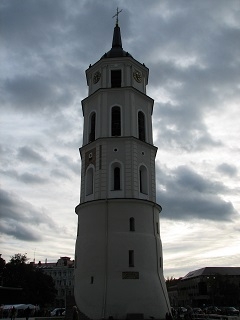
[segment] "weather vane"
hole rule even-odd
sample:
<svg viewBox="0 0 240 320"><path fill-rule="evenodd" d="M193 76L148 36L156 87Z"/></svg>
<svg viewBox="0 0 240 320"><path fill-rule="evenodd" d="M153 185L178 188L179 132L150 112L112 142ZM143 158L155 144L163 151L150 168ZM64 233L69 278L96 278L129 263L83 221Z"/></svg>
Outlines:
<svg viewBox="0 0 240 320"><path fill-rule="evenodd" d="M117 12L112 18L116 17L116 25L118 25L118 16L121 11L122 13L122 9L119 11L117 6Z"/></svg>

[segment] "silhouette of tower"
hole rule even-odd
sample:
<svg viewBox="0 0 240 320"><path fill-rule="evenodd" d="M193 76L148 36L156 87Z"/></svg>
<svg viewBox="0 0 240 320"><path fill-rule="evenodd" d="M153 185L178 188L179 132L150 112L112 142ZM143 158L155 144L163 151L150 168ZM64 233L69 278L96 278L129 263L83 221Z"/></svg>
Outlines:
<svg viewBox="0 0 240 320"><path fill-rule="evenodd" d="M146 87L148 83L148 68L136 60L127 52L123 50L117 11L117 21L113 33L112 48L95 63L86 70L86 76L90 94L82 102L82 107L84 119L83 142L80 152L82 162L80 203L76 208L78 223L75 257L75 298L78 309L91 319L107 319L112 316L114 319L139 318L151 319L149 318L163 319L170 308L167 292L163 275L163 263L159 224L159 213L162 207L156 203L155 172L155 160L157 149L153 144L152 129L152 123L153 99L146 95Z"/></svg>

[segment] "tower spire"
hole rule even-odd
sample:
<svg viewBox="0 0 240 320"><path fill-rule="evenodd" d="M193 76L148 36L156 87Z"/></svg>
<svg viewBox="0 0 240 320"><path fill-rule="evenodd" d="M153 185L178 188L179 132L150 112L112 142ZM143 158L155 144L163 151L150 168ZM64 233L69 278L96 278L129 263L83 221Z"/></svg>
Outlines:
<svg viewBox="0 0 240 320"><path fill-rule="evenodd" d="M116 24L114 28L112 43L112 48L106 53L101 57L103 58L107 58L124 57L132 57L128 52L124 51L122 47L121 32L120 28L118 24L118 17L120 13L121 11L122 13L122 8L120 11L117 7L117 13L111 18L115 18L116 16Z"/></svg>
<svg viewBox="0 0 240 320"><path fill-rule="evenodd" d="M112 18L116 17L116 24L114 29L112 45L112 48L117 47L122 48L122 44L121 37L120 27L118 25L118 17L120 13L121 11L122 13L122 9L119 11L117 6L117 12Z"/></svg>

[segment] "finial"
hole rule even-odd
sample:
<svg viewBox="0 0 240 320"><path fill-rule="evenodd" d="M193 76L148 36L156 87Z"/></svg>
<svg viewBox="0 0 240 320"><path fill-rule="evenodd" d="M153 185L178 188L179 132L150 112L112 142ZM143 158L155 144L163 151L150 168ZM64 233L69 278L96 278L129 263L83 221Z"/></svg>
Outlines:
<svg viewBox="0 0 240 320"><path fill-rule="evenodd" d="M118 16L121 11L122 13L122 9L119 11L117 6L117 12L112 18L116 17L116 25L118 25Z"/></svg>

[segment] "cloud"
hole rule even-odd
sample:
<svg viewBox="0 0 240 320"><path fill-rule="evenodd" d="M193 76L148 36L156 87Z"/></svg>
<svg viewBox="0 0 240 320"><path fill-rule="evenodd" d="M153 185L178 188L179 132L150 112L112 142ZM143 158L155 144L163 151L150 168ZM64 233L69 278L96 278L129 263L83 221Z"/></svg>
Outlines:
<svg viewBox="0 0 240 320"><path fill-rule="evenodd" d="M98 61L102 55L110 49L115 21L112 17L118 7L123 10L119 18L124 49L141 63L145 63L150 72L147 94L155 100L153 117L154 143L159 149L157 161L161 156L161 167L157 167L157 201L163 206L162 223L168 227L176 222L177 226L171 234L169 254L173 257L167 267L180 270L179 263L187 268L199 264L198 256L194 261L193 256L199 244L198 237L206 238L206 233L214 234L207 245L212 247L215 234L221 245L225 247L230 234L238 235L236 213L239 209L237 183L239 168L237 157L239 150L239 127L237 122L240 96L239 47L240 22L238 1L213 0L209 1L150 1L147 6L144 0L121 1L83 0L78 2L71 0L47 1L26 0L22 2L13 0L0 1L2 35L0 85L2 186L1 201L3 218L1 222L2 232L7 240L3 242L3 249L9 253L9 237L17 239L13 244L18 247L22 243L19 239L39 241L45 257L51 258L74 250L76 215L69 220L69 211L74 211L74 206L79 200L80 159L78 149L82 144L83 120L81 102L88 94L85 72L89 65ZM178 227L187 224L191 230L196 223L194 245L187 250L185 245L174 246L184 238L186 244L191 243L193 234L186 239L186 228L182 232ZM63 241L58 238L60 231L65 235ZM56 222L67 229L58 229ZM178 239L173 241L173 235L180 235ZM66 235L72 240L66 243ZM48 208L49 213L40 207ZM206 228L210 223L213 229ZM223 231L223 225L229 228ZM231 230L234 221L235 229Z"/></svg>
<svg viewBox="0 0 240 320"><path fill-rule="evenodd" d="M217 170L221 173L222 173L230 177L233 177L237 175L238 171L237 167L235 165L231 165L226 163L223 163L217 166Z"/></svg>
<svg viewBox="0 0 240 320"><path fill-rule="evenodd" d="M214 139L208 131L208 129L203 122L203 114L191 106L175 106L169 103L164 104L155 104L154 119L153 119L155 128L156 138L157 141L160 141L164 148L182 149L187 152L195 152L200 150L204 150L210 147L218 147L222 145L222 142L218 139Z"/></svg>
<svg viewBox="0 0 240 320"><path fill-rule="evenodd" d="M23 161L26 161L32 163L38 163L45 164L46 162L46 160L38 153L31 148L27 146L23 146L25 147L20 147L18 151L18 158Z"/></svg>
<svg viewBox="0 0 240 320"><path fill-rule="evenodd" d="M50 179L44 178L40 175L28 172L20 173L19 171L11 169L12 170L0 170L0 172L6 176L7 176L22 182L26 184L45 184L50 181L48 180Z"/></svg>
<svg viewBox="0 0 240 320"><path fill-rule="evenodd" d="M50 180L41 177L41 176L35 174L27 173L23 173L18 176L19 180L27 184L44 184L48 182Z"/></svg>
<svg viewBox="0 0 240 320"><path fill-rule="evenodd" d="M11 221L7 221L7 224L4 220L1 226L0 231L1 233L12 237L19 240L28 241L34 241L38 242L42 240L42 238L43 238L41 234L38 230L31 228L30 229L28 225L23 225L22 222Z"/></svg>
<svg viewBox="0 0 240 320"><path fill-rule="evenodd" d="M0 233L8 235L20 240L29 241L41 241L43 236L39 228L40 225L44 225L47 229L49 228L54 229L56 228L55 224L51 218L41 209L36 208L26 201L23 201L12 192L10 192L0 189L1 216L1 220Z"/></svg>
<svg viewBox="0 0 240 320"><path fill-rule="evenodd" d="M56 157L59 163L64 164L67 168L72 170L72 172L76 173L74 174L80 175L80 166L79 162L74 162L72 158L68 157L69 156L56 155Z"/></svg>
<svg viewBox="0 0 240 320"><path fill-rule="evenodd" d="M27 76L26 75L22 76L15 76L14 78L3 81L3 86L5 93L5 101L3 96L2 104L9 105L10 101L12 106L17 106L19 112L19 108L28 112L37 112L41 113L47 109L52 108L52 111L55 110L72 101L71 90L69 84L65 86L63 77L55 81L51 78L45 76L37 75L31 75Z"/></svg>
<svg viewBox="0 0 240 320"><path fill-rule="evenodd" d="M224 200L221 195L229 192L228 188L220 182L215 181L205 178L193 170L186 166L181 166L167 173L166 173L158 168L157 193L157 201L163 208L162 218L181 220L198 219L202 220L231 221L237 213L232 203Z"/></svg>

